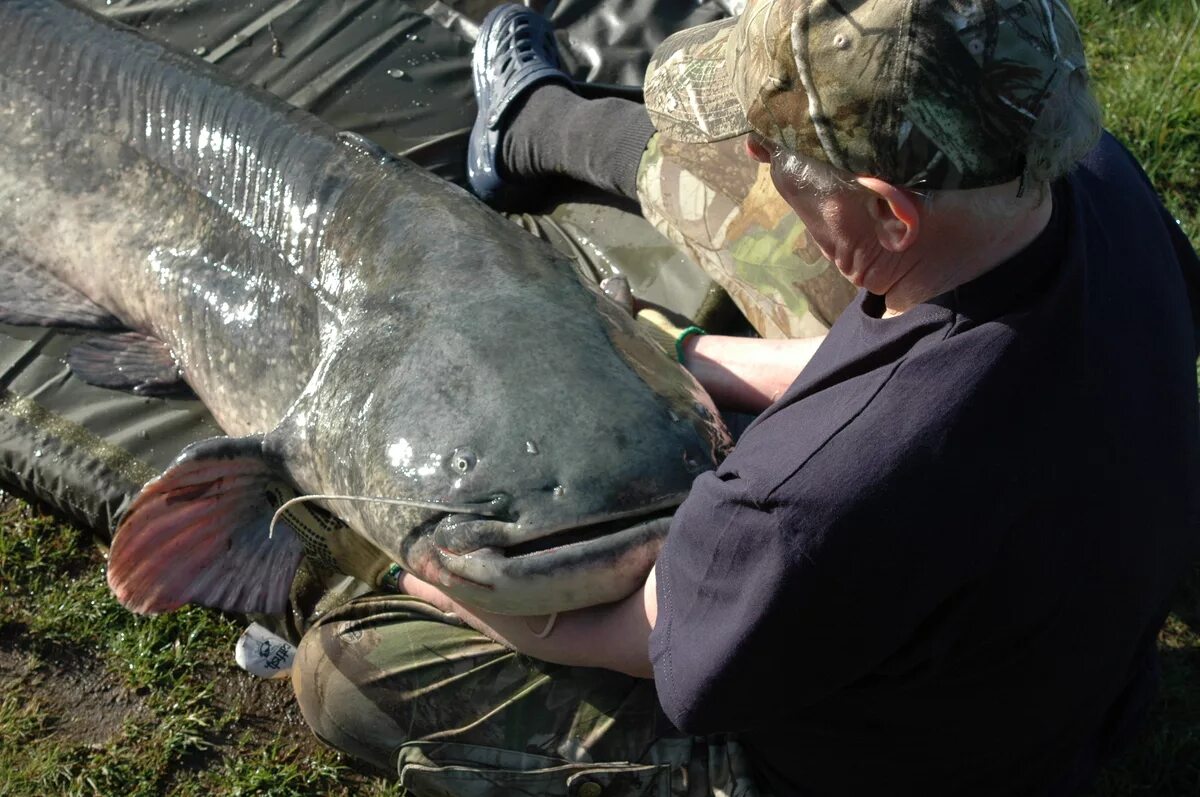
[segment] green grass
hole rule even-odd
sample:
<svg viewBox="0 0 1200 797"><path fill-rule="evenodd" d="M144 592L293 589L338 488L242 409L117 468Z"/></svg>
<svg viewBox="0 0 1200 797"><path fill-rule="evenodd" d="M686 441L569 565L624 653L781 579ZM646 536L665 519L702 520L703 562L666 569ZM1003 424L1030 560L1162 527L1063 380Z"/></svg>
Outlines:
<svg viewBox="0 0 1200 797"><path fill-rule="evenodd" d="M175 613L152 618L137 618L111 600L103 575L103 561L92 552L81 533L70 532L50 518L28 513L9 506L0 518L5 528L20 530L0 536L0 594L5 600L0 606L0 621L8 629L20 629L36 642L30 650L51 657L63 649L81 645L97 650L101 661L120 677L123 684L133 689L160 687L205 662L216 645L226 645L234 626L213 613L190 607ZM20 588L24 594L13 595ZM10 602L9 597L23 597Z"/></svg>
<svg viewBox="0 0 1200 797"><path fill-rule="evenodd" d="M1087 0L1073 3L1082 30L1095 93L1105 113L1106 125L1134 152L1193 242L1200 241L1200 0Z"/></svg>
<svg viewBox="0 0 1200 797"><path fill-rule="evenodd" d="M351 768L351 763L315 742L304 726L285 682L254 682L233 664L232 646L242 627L216 612L192 608L154 618L139 618L120 607L110 595L103 576L103 557L88 536L0 494L0 696L0 795L22 795L252 795L388 794L392 788L381 780Z"/></svg>
<svg viewBox="0 0 1200 797"><path fill-rule="evenodd" d="M231 648L241 626L215 612L190 609L159 618L136 618L111 599L103 579L102 558L85 535L11 500L0 498L0 795L369 795L394 793L389 786L316 743L304 728L285 683L254 683L233 666ZM1106 124L1136 155L1193 242L1200 241L1200 0L1087 0L1073 4L1083 29L1095 91L1106 113ZM1192 569L1159 642L1164 661L1164 685L1147 727L1133 748L1104 772L1094 797L1191 797L1200 793L1200 569Z"/></svg>

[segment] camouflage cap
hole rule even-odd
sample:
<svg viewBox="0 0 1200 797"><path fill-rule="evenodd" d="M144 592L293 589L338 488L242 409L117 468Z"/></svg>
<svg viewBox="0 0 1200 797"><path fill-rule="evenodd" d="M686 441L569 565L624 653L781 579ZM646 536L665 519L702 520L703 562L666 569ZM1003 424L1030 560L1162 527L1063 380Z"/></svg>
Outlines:
<svg viewBox="0 0 1200 797"><path fill-rule="evenodd" d="M1022 176L1030 132L1047 102L1074 71L1086 69L1081 37L1063 0L751 0L741 16L682 31L667 39L654 54L645 79L646 103L655 126L667 136L686 142L711 142L753 131L800 155L817 158L856 174L874 176L899 185L940 189L983 187Z"/></svg>

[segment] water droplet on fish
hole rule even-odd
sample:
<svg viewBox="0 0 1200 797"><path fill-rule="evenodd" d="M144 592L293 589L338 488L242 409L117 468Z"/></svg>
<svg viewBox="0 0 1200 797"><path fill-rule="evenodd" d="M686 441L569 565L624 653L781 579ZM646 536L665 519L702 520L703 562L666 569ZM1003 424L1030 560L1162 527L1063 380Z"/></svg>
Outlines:
<svg viewBox="0 0 1200 797"><path fill-rule="evenodd" d="M148 431L143 430L138 434L142 440L149 440L150 436Z"/></svg>
<svg viewBox="0 0 1200 797"><path fill-rule="evenodd" d="M203 46L198 46L193 49L193 53L197 56L204 57L208 52L207 48Z"/></svg>
<svg viewBox="0 0 1200 797"><path fill-rule="evenodd" d="M679 415L672 409L668 409L668 416L672 422L679 422L681 419Z"/></svg>
<svg viewBox="0 0 1200 797"><path fill-rule="evenodd" d="M686 469L691 472L698 472L701 468L701 464L698 458L689 453L685 452L683 459Z"/></svg>
<svg viewBox="0 0 1200 797"><path fill-rule="evenodd" d="M420 36L416 34L408 34L404 37L407 41L416 42L420 42L421 40Z"/></svg>
<svg viewBox="0 0 1200 797"><path fill-rule="evenodd" d="M711 414L708 408L703 404L697 401L694 405L695 412L703 419L708 420L711 418Z"/></svg>
<svg viewBox="0 0 1200 797"><path fill-rule="evenodd" d="M444 570L439 572L439 581L442 586L448 587L452 585L453 581L452 574Z"/></svg>
<svg viewBox="0 0 1200 797"><path fill-rule="evenodd" d="M387 70L387 75L393 78L400 79L406 77L406 73L404 70L396 68Z"/></svg>
<svg viewBox="0 0 1200 797"><path fill-rule="evenodd" d="M557 485L552 489L552 494L556 497L562 497L565 493L565 488L561 485Z"/></svg>
<svg viewBox="0 0 1200 797"><path fill-rule="evenodd" d="M539 453L539 449L534 441L526 441L526 452L531 455L536 455Z"/></svg>
<svg viewBox="0 0 1200 797"><path fill-rule="evenodd" d="M39 458L43 455L43 451L40 449L36 449L33 453L33 454L35 458Z"/></svg>

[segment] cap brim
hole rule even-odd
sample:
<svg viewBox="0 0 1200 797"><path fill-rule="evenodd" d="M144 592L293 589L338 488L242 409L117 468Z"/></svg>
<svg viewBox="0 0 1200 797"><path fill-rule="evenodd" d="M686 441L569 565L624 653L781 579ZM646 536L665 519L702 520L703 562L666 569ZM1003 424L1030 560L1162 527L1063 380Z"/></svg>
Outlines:
<svg viewBox="0 0 1200 797"><path fill-rule="evenodd" d="M714 142L737 136L751 131L743 106L734 92L734 83L728 71L727 45L737 22L736 17L694 27L672 35L658 47L648 67L644 87L646 106L656 130L671 138L686 143Z"/></svg>

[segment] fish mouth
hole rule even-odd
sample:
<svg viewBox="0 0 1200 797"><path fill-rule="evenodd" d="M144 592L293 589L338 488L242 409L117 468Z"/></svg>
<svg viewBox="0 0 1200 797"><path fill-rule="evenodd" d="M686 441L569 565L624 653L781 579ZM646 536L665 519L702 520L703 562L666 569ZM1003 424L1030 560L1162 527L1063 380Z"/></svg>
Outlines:
<svg viewBox="0 0 1200 797"><path fill-rule="evenodd" d="M532 529L520 523L479 515L450 514L437 521L434 532L434 543L444 556L467 556L487 551L508 559L517 559L541 556L597 542L654 524L668 523L683 499L679 495L649 508L559 523L556 527Z"/></svg>
<svg viewBox="0 0 1200 797"><path fill-rule="evenodd" d="M472 591L494 611L521 614L566 610L616 600L628 594L649 571L666 536L675 510L682 501L682 495L650 508L559 524L556 528L532 529L519 523L478 516L449 515L436 524L433 540L441 568L468 592L462 596L470 601Z"/></svg>
<svg viewBox="0 0 1200 797"><path fill-rule="evenodd" d="M625 532L647 527L652 524L669 524L676 507L666 510L659 510L631 525L627 519L606 520L553 533L537 539L500 549L500 553L509 559L538 556L566 548L573 545L584 544Z"/></svg>

